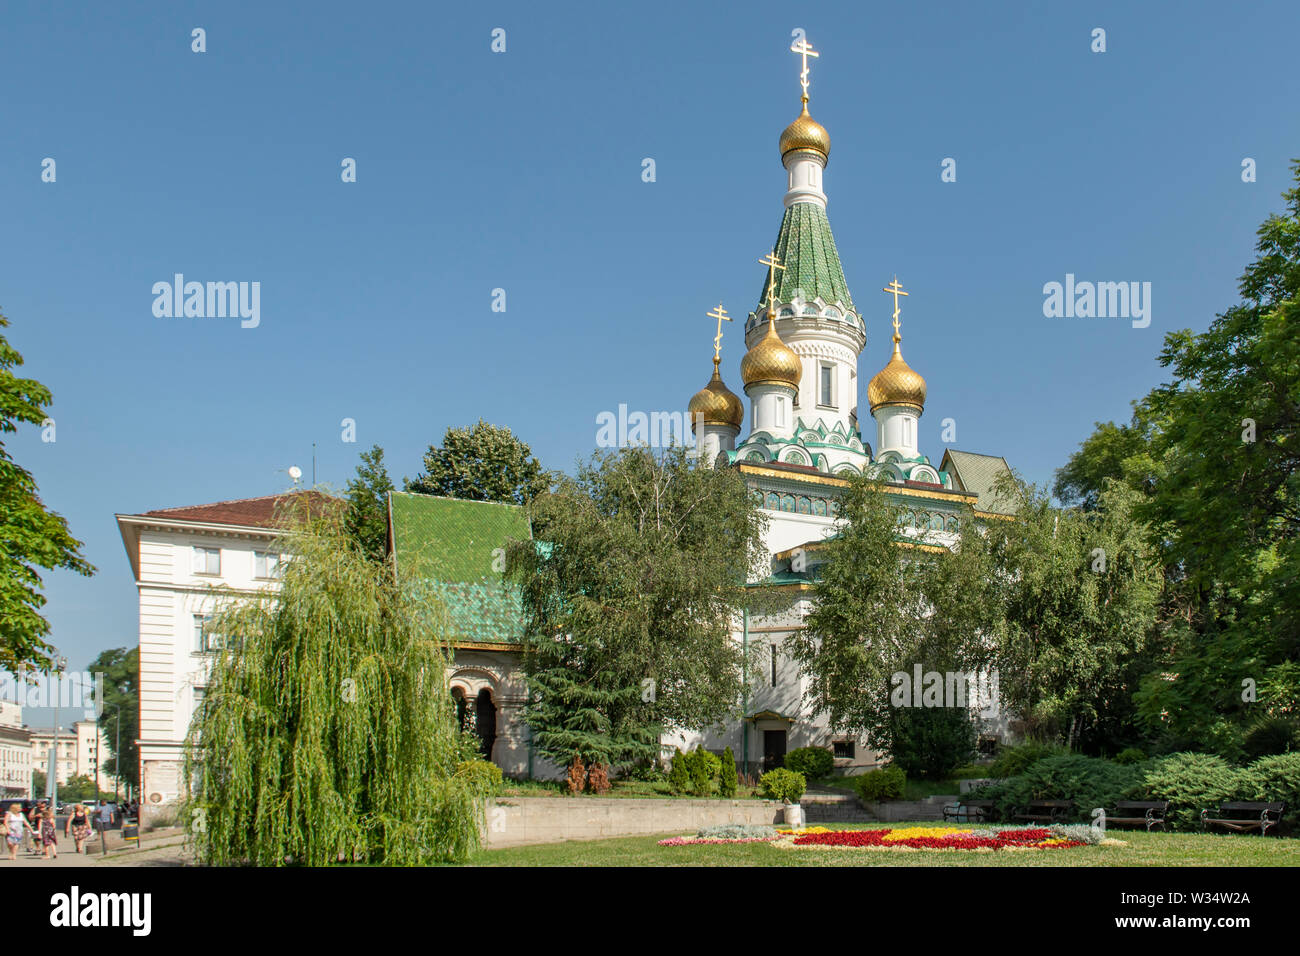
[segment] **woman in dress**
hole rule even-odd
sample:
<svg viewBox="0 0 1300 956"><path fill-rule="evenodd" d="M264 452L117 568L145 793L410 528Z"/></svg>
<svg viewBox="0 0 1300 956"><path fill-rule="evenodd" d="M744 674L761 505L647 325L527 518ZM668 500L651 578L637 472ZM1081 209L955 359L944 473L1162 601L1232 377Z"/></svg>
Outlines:
<svg viewBox="0 0 1300 956"><path fill-rule="evenodd" d="M40 832L41 842L44 848L44 855L46 859L57 859L57 837L54 808L47 808L41 822Z"/></svg>
<svg viewBox="0 0 1300 956"><path fill-rule="evenodd" d="M91 834L90 818L84 806L78 802L69 815L65 824L65 835L70 835L74 841L76 853L83 854L83 844Z"/></svg>
<svg viewBox="0 0 1300 956"><path fill-rule="evenodd" d="M22 812L20 803L13 803L4 817L5 838L10 861L16 860L18 847L22 842L25 831L32 828Z"/></svg>

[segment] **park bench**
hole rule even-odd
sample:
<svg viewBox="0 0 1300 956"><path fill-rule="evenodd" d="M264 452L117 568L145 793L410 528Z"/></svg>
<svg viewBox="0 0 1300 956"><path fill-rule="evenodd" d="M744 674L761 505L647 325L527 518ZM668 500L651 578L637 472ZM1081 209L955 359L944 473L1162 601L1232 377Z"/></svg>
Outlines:
<svg viewBox="0 0 1300 956"><path fill-rule="evenodd" d="M1164 829L1170 801L1118 801L1113 810L1106 811L1105 817L1107 825L1121 826L1144 826L1148 832L1157 827Z"/></svg>
<svg viewBox="0 0 1300 956"><path fill-rule="evenodd" d="M994 800L965 800L943 806L943 817L945 821L967 822L966 823L987 821L992 817L994 810Z"/></svg>
<svg viewBox="0 0 1300 956"><path fill-rule="evenodd" d="M1029 802L1023 811L1014 815L1016 820L1031 822L1056 823L1065 821L1072 814L1074 807L1074 800L1037 800Z"/></svg>
<svg viewBox="0 0 1300 956"><path fill-rule="evenodd" d="M1236 832L1244 832L1258 829L1261 835L1266 835L1269 829L1279 826L1286 802L1222 802L1215 811L1202 810L1201 817L1202 829L1206 830L1215 826Z"/></svg>

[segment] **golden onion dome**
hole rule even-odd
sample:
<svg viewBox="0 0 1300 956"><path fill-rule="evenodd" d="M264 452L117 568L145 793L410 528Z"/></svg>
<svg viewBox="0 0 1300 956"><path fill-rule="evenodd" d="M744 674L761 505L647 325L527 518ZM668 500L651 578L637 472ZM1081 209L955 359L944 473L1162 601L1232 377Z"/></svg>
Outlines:
<svg viewBox="0 0 1300 956"><path fill-rule="evenodd" d="M798 355L781 340L775 329L774 319L769 316L769 327L764 337L751 348L742 359L741 368L742 379L746 388L752 385L765 384L775 384L786 385L797 389L802 373L802 364Z"/></svg>
<svg viewBox="0 0 1300 956"><path fill-rule="evenodd" d="M740 428L744 419L744 407L741 399L726 387L719 374L719 360L715 357L713 375L708 384L694 395L690 401L688 407L693 430L697 421L702 421L704 425L724 425Z"/></svg>
<svg viewBox="0 0 1300 956"><path fill-rule="evenodd" d="M906 405L915 407L919 411L923 410L927 392L925 379L907 364L901 354L899 336L894 336L894 352L886 366L872 378L868 386L867 395L871 411L885 405Z"/></svg>
<svg viewBox="0 0 1300 956"><path fill-rule="evenodd" d="M783 160L788 153L798 150L810 150L820 155L824 163L828 161L830 146L830 138L827 130L810 116L805 99L801 114L783 131L780 137L780 149Z"/></svg>

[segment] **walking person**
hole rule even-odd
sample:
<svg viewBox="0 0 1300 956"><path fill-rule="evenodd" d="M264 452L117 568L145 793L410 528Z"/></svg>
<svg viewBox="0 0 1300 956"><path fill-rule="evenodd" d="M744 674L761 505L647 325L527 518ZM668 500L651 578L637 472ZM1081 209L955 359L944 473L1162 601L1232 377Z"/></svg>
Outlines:
<svg viewBox="0 0 1300 956"><path fill-rule="evenodd" d="M31 830L31 825L22 812L20 803L13 803L4 817L5 838L10 861L16 861L18 847L23 841L25 833Z"/></svg>
<svg viewBox="0 0 1300 956"><path fill-rule="evenodd" d="M74 806L65 823L65 835L69 835L73 838L75 845L75 852L79 854L83 853L83 844L92 834L90 817L84 806L79 803Z"/></svg>
<svg viewBox="0 0 1300 956"><path fill-rule="evenodd" d="M28 848L31 854L38 856L42 854L39 836L39 831L45 807L44 801L35 804L28 809L27 817L28 821Z"/></svg>
<svg viewBox="0 0 1300 956"><path fill-rule="evenodd" d="M57 849L57 835L54 808L47 808L41 821L40 831L41 843L44 848L44 855L46 859L56 859L58 854Z"/></svg>

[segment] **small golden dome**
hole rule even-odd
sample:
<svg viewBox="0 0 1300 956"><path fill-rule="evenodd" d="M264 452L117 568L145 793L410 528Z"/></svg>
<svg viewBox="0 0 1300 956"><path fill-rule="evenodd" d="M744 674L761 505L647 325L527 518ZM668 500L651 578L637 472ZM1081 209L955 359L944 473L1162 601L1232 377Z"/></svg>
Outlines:
<svg viewBox="0 0 1300 956"><path fill-rule="evenodd" d="M872 378L868 386L867 395L872 413L879 407L887 405L908 405L923 411L927 391L925 379L907 364L901 354L899 336L894 336L894 352L886 366Z"/></svg>
<svg viewBox="0 0 1300 956"><path fill-rule="evenodd" d="M715 358L713 375L708 384L694 395L687 406L694 430L696 422L702 420L704 425L725 425L740 428L744 419L744 408L741 399L726 387L719 374L719 362Z"/></svg>
<svg viewBox="0 0 1300 956"><path fill-rule="evenodd" d="M742 379L746 387L759 384L775 384L786 385L797 389L802 373L802 364L798 355L781 340L775 329L774 321L769 317L769 328L763 338L750 349L742 359L741 368Z"/></svg>
<svg viewBox="0 0 1300 956"><path fill-rule="evenodd" d="M810 150L819 154L825 163L829 160L830 138L827 130L809 115L806 100L800 115L782 133L780 139L780 149L783 160L789 152L799 150Z"/></svg>

